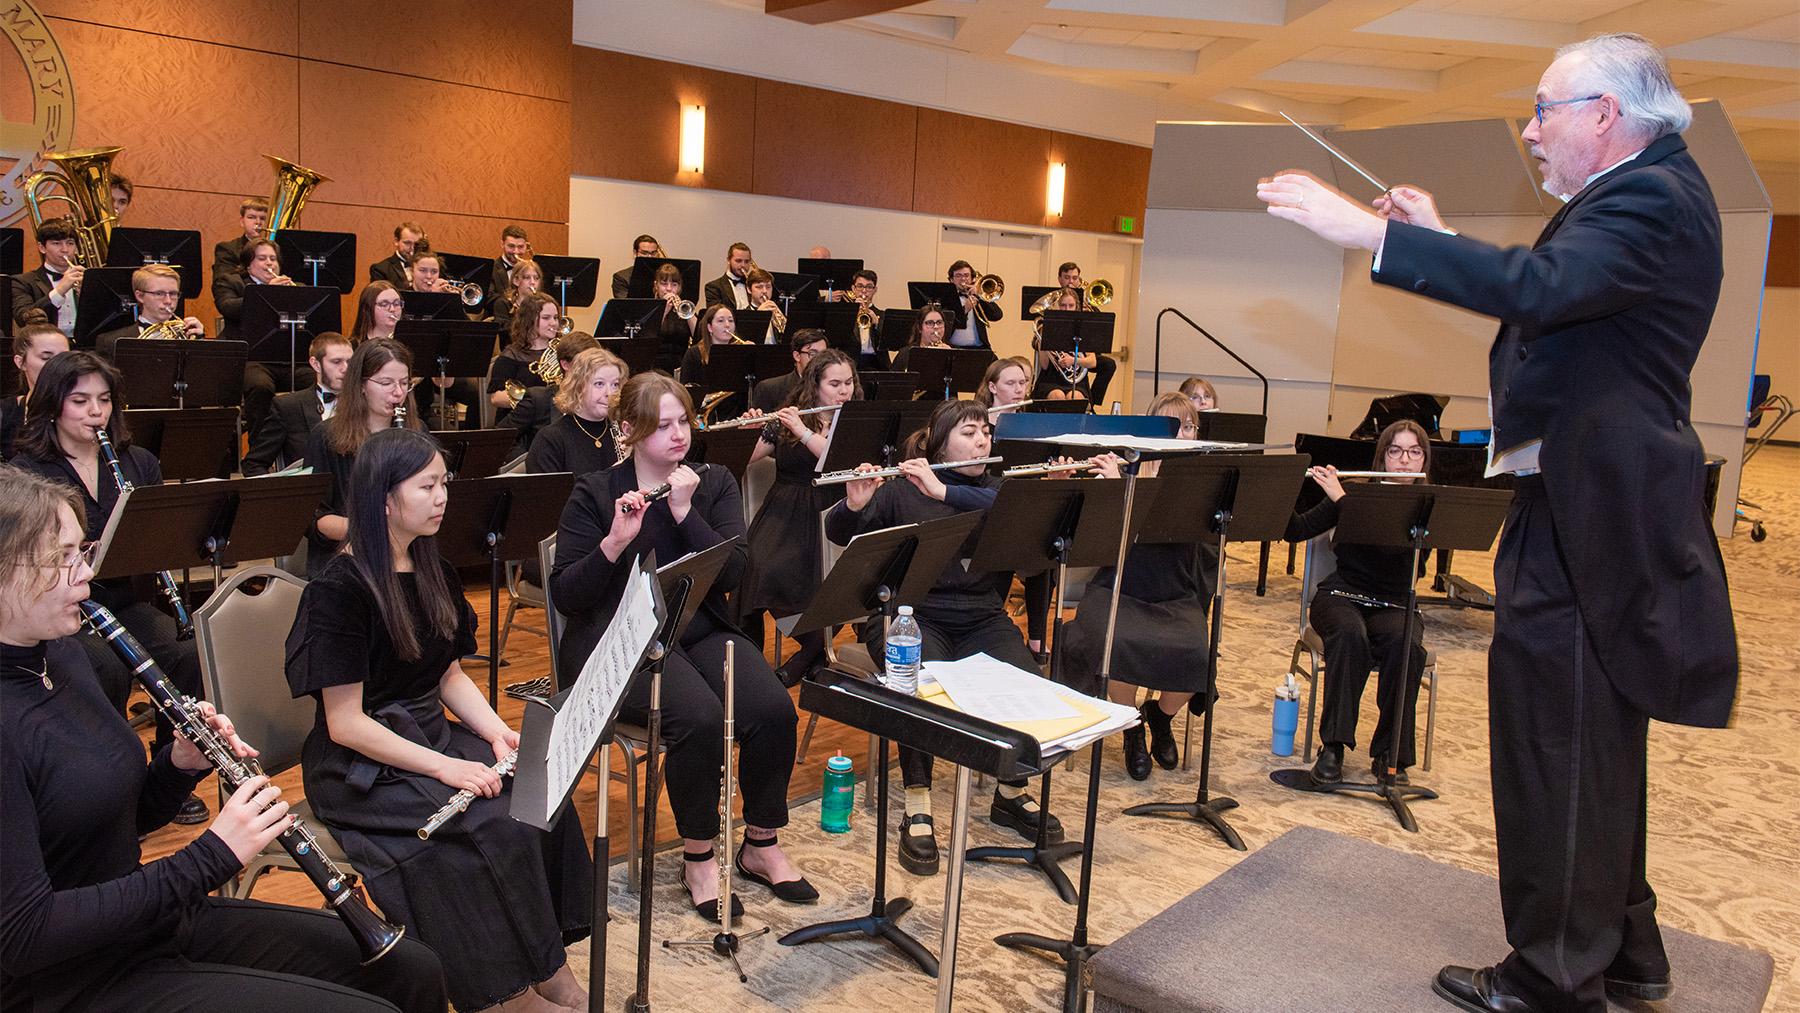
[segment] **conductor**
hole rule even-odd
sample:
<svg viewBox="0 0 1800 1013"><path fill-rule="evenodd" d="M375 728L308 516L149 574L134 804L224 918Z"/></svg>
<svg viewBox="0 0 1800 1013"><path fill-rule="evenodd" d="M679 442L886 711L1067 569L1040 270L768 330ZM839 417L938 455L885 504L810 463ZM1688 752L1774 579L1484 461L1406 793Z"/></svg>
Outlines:
<svg viewBox="0 0 1800 1013"><path fill-rule="evenodd" d="M1491 767L1502 905L1511 954L1492 968L1443 967L1433 989L1457 1008L1478 1011L1604 1011L1607 997L1661 1000L1673 987L1645 874L1647 721L1721 728L1730 718L1738 672L1736 640L1721 556L1702 507L1703 449L1691 426L1689 376L1714 313L1723 274L1720 219L1710 188L1680 135L1692 119L1659 50L1641 36L1613 33L1564 47L1540 78L1533 117L1522 134L1551 194L1565 202L1530 249L1496 247L1447 229L1429 193L1400 185L1376 201L1373 214L1307 174L1286 172L1258 184L1269 212L1347 248L1374 250L1373 280L1499 318L1501 327L1490 350L1491 472L1519 476L1496 559L1497 614L1489 661Z"/></svg>

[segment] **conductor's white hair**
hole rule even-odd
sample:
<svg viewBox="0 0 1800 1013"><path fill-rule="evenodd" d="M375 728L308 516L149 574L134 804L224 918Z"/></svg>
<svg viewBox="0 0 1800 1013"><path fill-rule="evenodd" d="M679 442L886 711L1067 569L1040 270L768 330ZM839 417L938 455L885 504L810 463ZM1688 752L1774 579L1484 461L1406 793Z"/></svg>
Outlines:
<svg viewBox="0 0 1800 1013"><path fill-rule="evenodd" d="M1665 57L1659 49L1643 36L1631 33L1601 34L1563 47L1556 52L1557 60L1576 53L1586 57L1574 68L1570 84L1580 93L1608 93L1618 97L1622 117L1642 133L1646 142L1687 129L1692 120L1691 108L1673 84Z"/></svg>

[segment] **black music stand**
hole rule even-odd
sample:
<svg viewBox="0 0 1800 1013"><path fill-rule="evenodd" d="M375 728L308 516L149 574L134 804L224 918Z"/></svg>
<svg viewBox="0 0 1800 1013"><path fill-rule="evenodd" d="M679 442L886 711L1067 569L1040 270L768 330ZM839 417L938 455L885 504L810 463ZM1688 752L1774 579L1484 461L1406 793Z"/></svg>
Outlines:
<svg viewBox="0 0 1800 1013"><path fill-rule="evenodd" d="M423 292L407 289L400 292L403 302L403 320L467 320L467 315L459 294L455 292Z"/></svg>
<svg viewBox="0 0 1800 1013"><path fill-rule="evenodd" d="M743 391L747 404L757 381L781 375L792 370L792 358L790 350L784 346L756 344L744 345L729 344L711 346L704 375L704 386L707 391Z"/></svg>
<svg viewBox="0 0 1800 1013"><path fill-rule="evenodd" d="M840 258L798 258L796 270L800 275L813 275L818 301L826 301L828 293L851 290L855 273L863 269L864 261L860 259Z"/></svg>
<svg viewBox="0 0 1800 1013"><path fill-rule="evenodd" d="M849 542L804 613L776 622L779 633L791 637L857 620L891 622L900 606L922 603L939 575L956 561L964 541L979 522L978 514L965 514L858 535ZM888 738L878 734L877 768L869 774L876 778L878 796L873 896L868 916L816 923L787 933L777 941L786 947L850 932L887 940L929 976L938 978L939 962L923 944L896 924L914 906L908 898L886 898L886 868L889 797ZM966 790L958 801L966 807ZM966 772L958 780L966 787Z"/></svg>
<svg viewBox="0 0 1800 1013"><path fill-rule="evenodd" d="M197 297L202 290L202 267L200 233L194 230L158 229L122 226L113 228L109 239L105 266L135 269L146 265L159 264L174 267L180 276L180 293L185 300Z"/></svg>
<svg viewBox="0 0 1800 1013"><path fill-rule="evenodd" d="M1124 483L1063 478L1002 483L969 563L969 572L1009 572L1028 575L1054 569L1056 586L1051 635L1051 681L1071 685L1062 676L1063 595L1068 566L1106 566L1117 556L1117 533L1124 525ZM1068 841L1053 845L1048 841L1048 820L1040 819L1036 840L1029 846L982 846L968 851L969 861L1018 860L1040 871L1065 903L1076 904L1076 891L1057 863L1083 851L1084 841ZM1156 479L1143 480L1134 506L1133 529L1140 527L1155 496ZM1049 813L1052 768L1046 766L1041 779L1039 812Z"/></svg>
<svg viewBox="0 0 1800 1013"><path fill-rule="evenodd" d="M738 338L757 345L769 344L768 337L772 323L773 313L767 310L745 309L733 309L735 332ZM697 335L697 340L703 340L705 335ZM786 351L785 342L781 342L784 354Z"/></svg>
<svg viewBox="0 0 1800 1013"><path fill-rule="evenodd" d="M673 264L682 276L681 297L698 305L701 297L700 271L702 263L696 259L654 258L640 257L635 259L632 266L628 292L628 297L641 299L654 297L653 277L663 264Z"/></svg>
<svg viewBox="0 0 1800 1013"><path fill-rule="evenodd" d="M597 339L599 347L610 351L623 360L632 375L653 370L661 347L661 339L654 337L636 337L634 338L611 338Z"/></svg>
<svg viewBox="0 0 1800 1013"><path fill-rule="evenodd" d="M498 592L504 581L502 543L509 540L532 547L557 529L562 510L574 486L574 475L566 472L539 474L521 474L458 480L448 485L448 503L436 538L445 558L458 568L488 563L490 570L489 621L488 694L490 706L497 702L499 661Z"/></svg>
<svg viewBox="0 0 1800 1013"><path fill-rule="evenodd" d="M290 391L295 387L298 364L307 361L302 353L319 333L341 331L341 293L335 288L325 287L251 284L246 286L239 328L240 335L247 343L250 362L287 362Z"/></svg>
<svg viewBox="0 0 1800 1013"><path fill-rule="evenodd" d="M73 344L75 348L93 349L97 334L136 322L138 307L131 284L131 276L135 269L122 267L88 268L84 273L77 297L77 312Z"/></svg>
<svg viewBox="0 0 1800 1013"><path fill-rule="evenodd" d="M920 374L920 390L931 396L942 391L942 400L954 400L958 393L977 389L986 370L997 357L989 348L957 348L946 345L929 347L919 346L913 348L908 358L908 368Z"/></svg>
<svg viewBox="0 0 1800 1013"><path fill-rule="evenodd" d="M896 352L909 344L915 325L922 314L919 310L894 308L883 310L880 331L880 346L883 351Z"/></svg>
<svg viewBox="0 0 1800 1013"><path fill-rule="evenodd" d="M907 283L910 308L916 312L935 302L947 312L960 318L963 313L960 300L961 292L955 285L949 282L927 281L912 281Z"/></svg>
<svg viewBox="0 0 1800 1013"><path fill-rule="evenodd" d="M622 336L635 339L640 331L652 326L652 319L658 317L666 304L662 299L645 298L641 299L609 299L604 306L595 329L596 338Z"/></svg>
<svg viewBox="0 0 1800 1013"><path fill-rule="evenodd" d="M1260 443L1266 439L1267 417L1260 414L1217 411L1198 412L1198 439L1253 443Z"/></svg>
<svg viewBox="0 0 1800 1013"><path fill-rule="evenodd" d="M1341 501L1336 537L1346 543L1411 548L1409 575L1416 575L1424 552L1430 548L1485 550L1491 546L1507 514L1512 497L1510 491L1448 486L1387 484L1366 485L1358 484L1349 488ZM1417 833L1418 826L1406 802L1409 798L1434 799L1440 796L1429 788L1397 782L1399 752L1404 735L1407 678L1396 679L1391 704L1395 722L1383 771L1373 783L1341 782L1320 785L1306 768L1290 768L1272 772L1269 777L1277 784L1303 791L1370 794L1385 801L1404 830ZM1409 580L1403 639L1410 663L1410 649L1419 619L1416 580Z"/></svg>
<svg viewBox="0 0 1800 1013"><path fill-rule="evenodd" d="M24 273L23 261L24 247L24 229L14 227L0 228L0 275L15 275ZM7 326L11 326L10 316L6 322Z"/></svg>
<svg viewBox="0 0 1800 1013"><path fill-rule="evenodd" d="M497 326L491 321L470 321L459 313L454 319L401 320L396 326L394 339L407 347L412 354L415 365L429 370L435 367L434 377L444 383L435 384L440 428L449 429L453 423L449 417L448 382L452 377L482 376L488 368L497 334Z"/></svg>
<svg viewBox="0 0 1800 1013"><path fill-rule="evenodd" d="M233 405L212 407L127 409L123 416L133 434L135 442L157 456L166 482L225 478L232 474L237 460L239 408Z"/></svg>
<svg viewBox="0 0 1800 1013"><path fill-rule="evenodd" d="M113 510L102 539L107 545L99 565L107 576L130 576L162 570L211 568L216 589L224 566L290 553L313 521L316 507L329 487L330 477L322 475L275 475L219 481L158 485L134 489L122 502L131 508Z"/></svg>
<svg viewBox="0 0 1800 1013"><path fill-rule="evenodd" d="M861 341L856 325L860 305L854 302L808 302L794 307L789 313L789 335L802 328L818 328L825 331L829 347L843 351L854 359L861 353Z"/></svg>
<svg viewBox="0 0 1800 1013"><path fill-rule="evenodd" d="M1229 540L1260 541L1279 538L1285 533L1293 501L1310 460L1306 455L1251 455L1223 454L1187 458L1163 463L1159 476L1165 502L1137 537L1141 542L1189 544L1216 538L1220 557L1211 606L1200 775L1193 803L1151 803L1126 808L1126 815L1180 814L1209 825L1233 850L1247 850L1238 834L1220 814L1239 805L1227 796L1209 797L1211 746L1226 577L1226 547Z"/></svg>
<svg viewBox="0 0 1800 1013"><path fill-rule="evenodd" d="M910 371L871 371L859 371L858 377L864 388L865 396L871 400L892 401L911 401L917 389L920 374Z"/></svg>
<svg viewBox="0 0 1800 1013"><path fill-rule="evenodd" d="M118 396L126 405L136 408L185 408L191 406L238 406L241 402L248 343L234 340L202 340L147 338L119 338L112 357L122 377Z"/></svg>
<svg viewBox="0 0 1800 1013"><path fill-rule="evenodd" d="M923 426L935 406L929 402L905 401L865 401L848 401L840 410L829 434L827 447L819 459L818 469L822 474L846 470L867 462L886 467L897 463L901 446L907 436Z"/></svg>
<svg viewBox="0 0 1800 1013"><path fill-rule="evenodd" d="M1044 296L1050 293L1058 291L1062 286L1051 286L1025 285L1020 288L1020 319L1029 320L1037 316L1032 311L1032 307Z"/></svg>
<svg viewBox="0 0 1800 1013"><path fill-rule="evenodd" d="M1064 352L1079 357L1085 354L1103 355L1112 352L1113 346L1115 315L1109 312L1053 310L1044 310L1041 316L1041 331L1037 340L1038 349L1045 352Z"/></svg>
<svg viewBox="0 0 1800 1013"><path fill-rule="evenodd" d="M800 302L813 305L817 300L821 279L815 274L806 273L803 269L801 273L772 272L772 286L773 298L782 305L784 314L791 314L793 303Z"/></svg>
<svg viewBox="0 0 1800 1013"><path fill-rule="evenodd" d="M554 290L557 294L557 300L566 315L570 306L586 307L592 305L596 297L600 262L599 258L533 254L532 259L539 267L543 277L542 290L548 292Z"/></svg>
<svg viewBox="0 0 1800 1013"><path fill-rule="evenodd" d="M296 279L304 279L308 286L331 288L344 295L355 290L358 279L356 264L356 236L352 233L282 228L274 237L279 249L283 271Z"/></svg>
<svg viewBox="0 0 1800 1013"><path fill-rule="evenodd" d="M451 479L475 479L495 476L512 455L511 448L517 435L513 430L496 429L431 431L430 435L440 443L446 462L447 470Z"/></svg>
<svg viewBox="0 0 1800 1013"><path fill-rule="evenodd" d="M21 371L14 363L13 356L9 354L0 355L0 396L12 396L23 393L23 379ZM0 292L10 291L10 285L0 280ZM12 324L7 321L6 325L10 331ZM0 320L9 321L10 318L0 318Z"/></svg>
<svg viewBox="0 0 1800 1013"><path fill-rule="evenodd" d="M725 429L699 430L694 433L696 453L693 459L728 470L741 483L760 437L760 428L752 425Z"/></svg>
<svg viewBox="0 0 1800 1013"><path fill-rule="evenodd" d="M493 266L494 258L482 257L441 251L439 255L443 266L442 276L445 280L459 283L474 284L482 290L484 301L500 294L489 290L494 284ZM460 293L456 293L460 304Z"/></svg>

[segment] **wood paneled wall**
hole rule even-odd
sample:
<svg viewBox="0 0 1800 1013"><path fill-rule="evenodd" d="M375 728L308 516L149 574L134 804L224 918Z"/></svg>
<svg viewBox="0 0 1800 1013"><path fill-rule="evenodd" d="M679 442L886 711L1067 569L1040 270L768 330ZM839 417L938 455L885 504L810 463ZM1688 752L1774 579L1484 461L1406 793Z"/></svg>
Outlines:
<svg viewBox="0 0 1800 1013"><path fill-rule="evenodd" d="M1800 216L1776 214L1772 218L1768 265L1765 285L1772 287L1800 287Z"/></svg>
<svg viewBox="0 0 1800 1013"><path fill-rule="evenodd" d="M572 101L577 111L572 145L573 175L688 186L1031 225L1112 233L1117 215L1144 216L1150 155L1148 148L584 47L574 47ZM706 107L705 174L678 172L679 106L698 103ZM1048 166L1053 159L1068 162L1068 181L1062 218L1044 215Z"/></svg>
<svg viewBox="0 0 1800 1013"><path fill-rule="evenodd" d="M275 177L262 153L278 155L332 177L315 191L302 216L306 228L356 232L358 261L366 265L392 253L392 228L403 219L418 220L440 250L488 256L498 253L500 228L512 221L526 226L539 252L566 252L569 197L572 1L558 0L512 5L455 5L454 10L316 0L36 0L69 61L78 101L74 146L124 145L114 167L138 188L123 225L200 229L208 257L213 243L238 234L237 205L244 196L269 196ZM204 294L188 311L211 323L210 276ZM353 318L354 295L345 298L345 325ZM429 19L429 33L418 32L420 15Z"/></svg>

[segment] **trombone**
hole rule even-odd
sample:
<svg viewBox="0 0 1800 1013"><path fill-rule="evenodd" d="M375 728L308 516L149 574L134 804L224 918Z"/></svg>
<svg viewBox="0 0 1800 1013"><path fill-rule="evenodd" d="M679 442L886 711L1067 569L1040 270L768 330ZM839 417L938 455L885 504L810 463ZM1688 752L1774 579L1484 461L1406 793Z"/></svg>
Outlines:
<svg viewBox="0 0 1800 1013"><path fill-rule="evenodd" d="M827 473L815 477L813 483L815 487L848 483L854 481L891 478L902 474L900 467L888 467L865 472L851 469ZM951 470L977 465L990 465L1004 460L997 455L975 459L935 463L928 466L932 471Z"/></svg>

